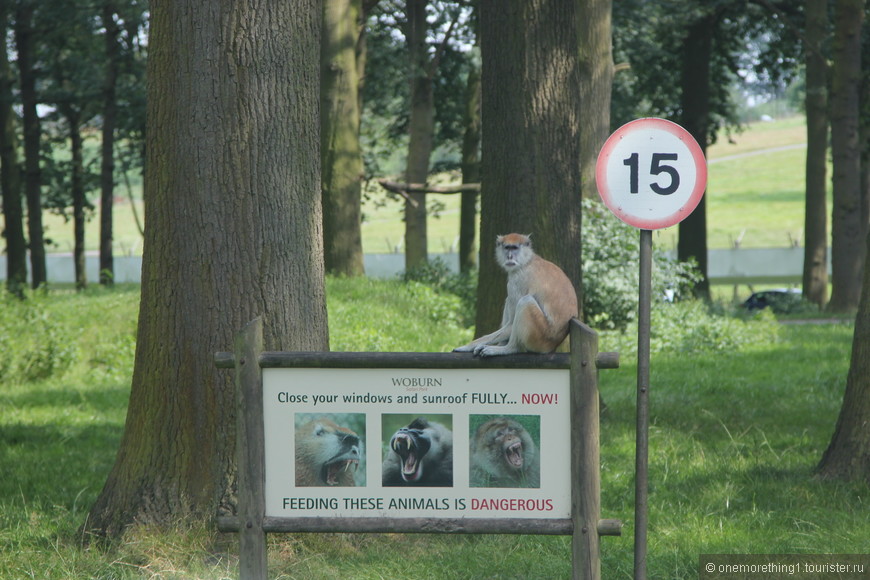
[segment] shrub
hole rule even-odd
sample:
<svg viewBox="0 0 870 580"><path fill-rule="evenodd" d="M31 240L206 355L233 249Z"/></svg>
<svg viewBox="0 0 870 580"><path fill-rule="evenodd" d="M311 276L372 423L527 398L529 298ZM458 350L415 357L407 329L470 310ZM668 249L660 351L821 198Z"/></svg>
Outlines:
<svg viewBox="0 0 870 580"><path fill-rule="evenodd" d="M3 313L0 317L0 345L3 355L0 365L0 379L31 381L43 379L64 373L76 360L77 350L75 346L75 340L52 315L42 296L35 294L23 301L7 295L3 297L4 304L0 305Z"/></svg>
<svg viewBox="0 0 870 580"><path fill-rule="evenodd" d="M731 351L738 351L750 346L774 343L779 339L779 325L771 311L763 311L752 317L734 317L715 305L709 305L699 300L689 300L679 303L658 303L653 306L651 314L650 353L688 354ZM602 341L608 350L617 350L625 356L634 356L637 348L637 324L635 320L623 331L605 332Z"/></svg>
<svg viewBox="0 0 870 580"><path fill-rule="evenodd" d="M599 202L585 199L583 205L582 263L584 303L584 315L590 326L601 329L624 329L636 316L638 292L639 252L639 235L636 229L620 221ZM692 289L702 278L694 264L677 262L667 256L665 252L653 248L652 289L654 300L661 302L667 300L677 301L692 296Z"/></svg>

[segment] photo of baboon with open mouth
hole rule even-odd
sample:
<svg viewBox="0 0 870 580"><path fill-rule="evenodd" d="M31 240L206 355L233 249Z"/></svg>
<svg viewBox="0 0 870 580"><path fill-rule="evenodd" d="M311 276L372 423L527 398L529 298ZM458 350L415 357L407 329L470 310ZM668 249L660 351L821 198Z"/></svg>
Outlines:
<svg viewBox="0 0 870 580"><path fill-rule="evenodd" d="M501 416L473 415L471 425L473 430L470 446L470 487L540 488L540 460L538 448L529 430L539 436L540 428L540 417L535 415L521 416Z"/></svg>
<svg viewBox="0 0 870 580"><path fill-rule="evenodd" d="M399 428L390 436L383 463L382 482L384 486L413 486L448 487L453 485L453 440L452 431L441 422L437 422L426 417L418 417L406 425Z"/></svg>

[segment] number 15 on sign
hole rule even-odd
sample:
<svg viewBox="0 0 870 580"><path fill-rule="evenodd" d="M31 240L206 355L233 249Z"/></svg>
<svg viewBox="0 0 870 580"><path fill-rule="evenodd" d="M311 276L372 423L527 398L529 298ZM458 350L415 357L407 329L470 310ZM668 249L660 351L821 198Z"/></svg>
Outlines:
<svg viewBox="0 0 870 580"><path fill-rule="evenodd" d="M630 122L615 131L605 143L599 155L596 168L596 177L599 193L604 203L621 220L638 228L653 230L672 226L686 218L698 205L706 189L707 168L703 153L694 138L679 125L663 119L645 118Z"/></svg>

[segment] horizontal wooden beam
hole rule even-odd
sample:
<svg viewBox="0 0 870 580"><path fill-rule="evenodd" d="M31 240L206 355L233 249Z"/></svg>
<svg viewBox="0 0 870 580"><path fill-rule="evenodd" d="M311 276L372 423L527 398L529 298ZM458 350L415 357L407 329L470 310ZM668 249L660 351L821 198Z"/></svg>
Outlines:
<svg viewBox="0 0 870 580"><path fill-rule="evenodd" d="M285 532L300 532L323 533L341 532L364 533L464 533L560 535L571 535L573 531L572 521L568 519L512 518L497 519L491 518L456 518L452 519L430 518L328 518L314 517L290 518L264 517L262 524L263 530L268 533ZM240 526L238 517L218 517L217 524L221 532L237 532Z"/></svg>

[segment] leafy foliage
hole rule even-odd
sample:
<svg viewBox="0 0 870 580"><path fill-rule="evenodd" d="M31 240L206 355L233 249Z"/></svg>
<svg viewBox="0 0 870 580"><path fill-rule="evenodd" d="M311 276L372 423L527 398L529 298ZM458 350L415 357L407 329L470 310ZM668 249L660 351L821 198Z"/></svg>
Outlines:
<svg viewBox="0 0 870 580"><path fill-rule="evenodd" d="M410 104L409 67L405 35L406 21L404 0L377 3L368 15L366 26L366 71L363 89L363 113L361 121L361 141L363 145L365 171L367 176L400 172L398 152L406 149ZM433 163L441 170L455 168L458 164L458 151L463 129L464 91L467 75L475 55L471 48L474 43L473 22L469 7L465 3L446 0L431 0L427 8L429 31L427 35L429 65L427 73L432 77L435 104L435 148Z"/></svg>
<svg viewBox="0 0 870 580"><path fill-rule="evenodd" d="M636 117L660 116L681 122L681 77L687 32L692 25L703 20L709 21L713 55L710 62L710 115L707 129L707 143L715 143L720 130L731 131L738 128L737 107L732 89L738 86L745 92L765 95L780 94L799 68L801 46L795 34L802 24L799 3L776 2L777 12L766 5L738 0L693 1L661 0L624 0L613 4L614 61L628 67L615 75L612 102L612 125L617 127ZM791 24L784 22L783 14L791 20Z"/></svg>
<svg viewBox="0 0 870 580"><path fill-rule="evenodd" d="M691 300L673 304L660 302L651 311L650 352L681 355L717 352L738 352L750 347L776 343L779 337L780 327L772 312L768 310L749 317L734 316L713 305L709 305L699 300ZM637 325L635 320L623 331L606 332L603 340L609 349L616 350L631 358L637 352Z"/></svg>
<svg viewBox="0 0 870 580"><path fill-rule="evenodd" d="M599 201L584 200L582 265L583 277L584 311L586 319L591 326L601 329L623 329L636 317L638 288L639 252L639 238L637 230L615 218ZM653 294L656 302L685 299L691 296L692 289L701 277L694 264L676 262L661 250L653 248Z"/></svg>
<svg viewBox="0 0 870 580"><path fill-rule="evenodd" d="M3 297L5 303L0 311L0 351L4 352L0 364L0 381L34 381L62 375L76 359L78 354L74 344L68 341L67 332L39 297L33 297L25 301L19 301L7 295Z"/></svg>

